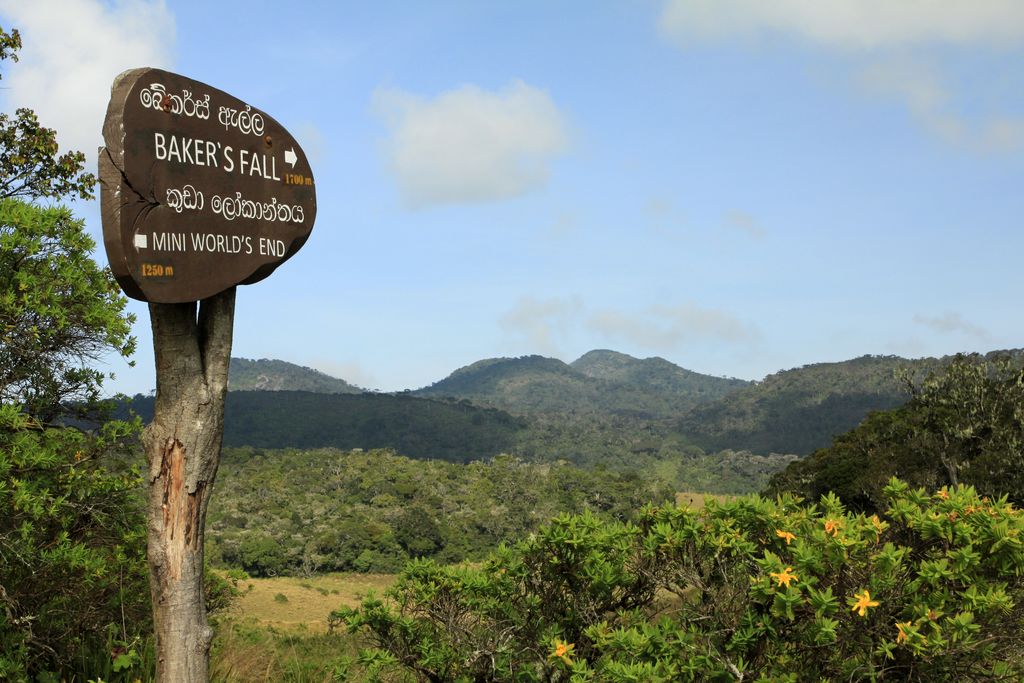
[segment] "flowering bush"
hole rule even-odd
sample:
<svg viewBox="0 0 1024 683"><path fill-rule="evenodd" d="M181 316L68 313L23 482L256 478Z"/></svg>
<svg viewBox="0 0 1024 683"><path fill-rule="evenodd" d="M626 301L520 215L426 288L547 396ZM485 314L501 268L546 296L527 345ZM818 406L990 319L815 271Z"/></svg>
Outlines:
<svg viewBox="0 0 1024 683"><path fill-rule="evenodd" d="M600 522L588 515L561 518L512 548L502 548L480 567L442 567L430 562L412 562L385 599L367 598L359 609L335 611L331 623L366 633L373 645L363 656L377 670L400 666L426 681L519 681L842 680L1021 680L1024 675L1024 554L1021 512L1006 501L981 498L972 487L943 488L932 495L893 479L884 491L890 505L883 515L852 514L831 494L810 506L789 495L770 500L754 496L706 506L699 511L670 506L645 509L636 525Z"/></svg>

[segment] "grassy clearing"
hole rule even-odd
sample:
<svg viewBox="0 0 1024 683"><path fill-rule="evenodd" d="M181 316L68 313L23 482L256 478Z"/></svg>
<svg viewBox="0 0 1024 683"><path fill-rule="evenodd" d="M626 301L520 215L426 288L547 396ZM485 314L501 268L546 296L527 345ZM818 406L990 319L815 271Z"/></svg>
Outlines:
<svg viewBox="0 0 1024 683"><path fill-rule="evenodd" d="M231 611L231 617L236 620L287 631L302 630L313 633L324 633L327 629L327 618L330 612L342 606L355 607L368 592L383 593L394 581L396 576L389 574L368 574L344 573L305 578L290 577L254 578L238 582L243 594L236 602Z"/></svg>
<svg viewBox="0 0 1024 683"><path fill-rule="evenodd" d="M243 580L238 583L243 595L237 599L229 611L217 618L215 639L211 656L211 680L217 683L266 682L311 683L345 680L347 675L359 681L358 666L354 664L359 646L358 638L345 632L327 633L327 615L341 606L356 606L362 597L371 591L380 594L394 582L395 575L349 574L331 574L306 579L289 577Z"/></svg>
<svg viewBox="0 0 1024 683"><path fill-rule="evenodd" d="M707 500L713 499L719 502L726 502L738 497L734 495L712 494L686 491L684 492L677 492L675 501L677 506L682 507L689 507L694 509L698 509L702 508Z"/></svg>

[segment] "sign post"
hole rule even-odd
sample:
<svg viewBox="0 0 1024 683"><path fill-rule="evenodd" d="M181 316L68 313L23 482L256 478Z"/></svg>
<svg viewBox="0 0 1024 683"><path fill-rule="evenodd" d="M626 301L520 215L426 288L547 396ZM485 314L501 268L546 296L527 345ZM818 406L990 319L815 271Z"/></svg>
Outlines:
<svg viewBox="0 0 1024 683"><path fill-rule="evenodd" d="M156 640L158 682L207 682L212 631L207 623L203 592L203 552L206 511L219 462L231 348L236 285L259 282L300 249L310 234L317 210L312 171L300 146L282 126L262 111L203 83L161 70L146 68L127 71L115 79L103 131L106 147L100 149L100 176L104 242L112 271L126 295L149 303L156 367L156 401L154 419L144 432L143 443L148 462L148 558Z"/></svg>

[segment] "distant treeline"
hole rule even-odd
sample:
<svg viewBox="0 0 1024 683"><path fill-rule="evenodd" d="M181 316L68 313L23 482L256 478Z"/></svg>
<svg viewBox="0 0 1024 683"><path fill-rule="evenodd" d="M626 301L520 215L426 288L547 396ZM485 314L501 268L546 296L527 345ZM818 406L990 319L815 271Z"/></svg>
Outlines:
<svg viewBox="0 0 1024 683"><path fill-rule="evenodd" d="M496 409L479 408L466 402L445 402L428 400L404 394L328 394L299 391L231 391L226 399L224 446L251 446L261 448L291 448L306 449L328 447L343 449L361 448L365 449L390 448L412 458L466 462L512 451L518 433L528 427L525 420ZM120 412L124 414L130 409L148 422L152 418L154 398L137 394Z"/></svg>

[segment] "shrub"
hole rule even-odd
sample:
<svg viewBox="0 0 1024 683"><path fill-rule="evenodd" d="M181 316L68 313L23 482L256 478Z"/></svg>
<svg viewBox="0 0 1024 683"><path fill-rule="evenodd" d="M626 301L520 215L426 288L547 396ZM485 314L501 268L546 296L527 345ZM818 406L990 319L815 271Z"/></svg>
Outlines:
<svg viewBox="0 0 1024 683"><path fill-rule="evenodd" d="M645 509L637 524L602 523L589 515L562 518L512 548L503 548L480 567L441 567L427 560L410 563L383 601L370 595L359 608L334 611L330 624L366 634L373 645L363 659L405 667L422 680L525 681L568 681L803 680L812 672L816 680L1020 680L1023 675L1024 549L1021 544L1024 518L1006 499L988 500L969 487L944 488L932 495L892 479L884 491L890 505L882 516L851 513L832 495L811 506L790 495L772 501L754 496L708 505L700 512L671 506Z"/></svg>
<svg viewBox="0 0 1024 683"><path fill-rule="evenodd" d="M93 652L107 653L112 627L125 647L149 629L150 612L146 580L144 515L136 493L140 478L137 472L113 472L102 465L118 458L138 426L111 421L91 435L72 428L48 428L13 405L0 405L0 680L20 680L81 670Z"/></svg>

